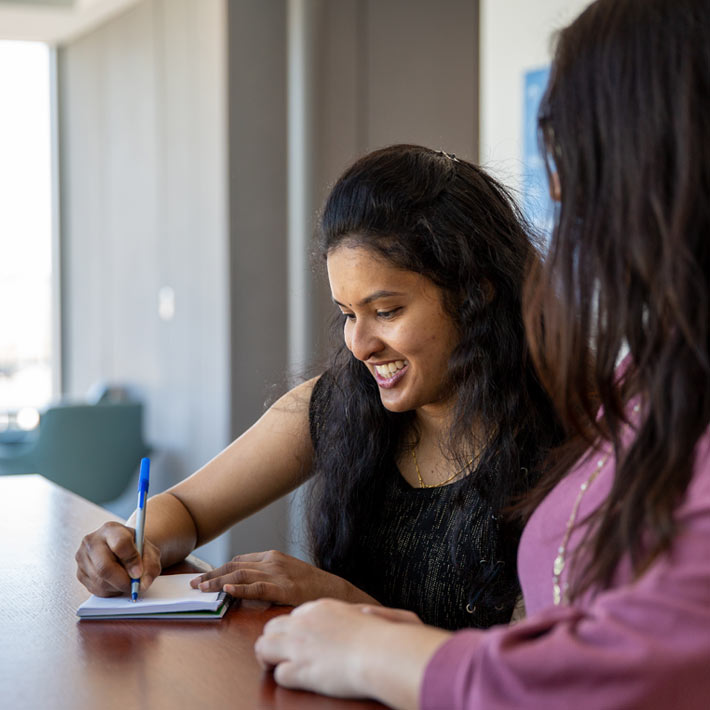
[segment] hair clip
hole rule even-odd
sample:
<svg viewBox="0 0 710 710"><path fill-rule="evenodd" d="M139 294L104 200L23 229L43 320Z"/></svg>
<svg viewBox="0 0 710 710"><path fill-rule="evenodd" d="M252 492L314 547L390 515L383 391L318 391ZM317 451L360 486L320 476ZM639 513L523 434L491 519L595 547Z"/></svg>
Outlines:
<svg viewBox="0 0 710 710"><path fill-rule="evenodd" d="M435 153L440 156L445 157L454 162L460 162L456 156L455 154L446 152L442 150L439 150Z"/></svg>

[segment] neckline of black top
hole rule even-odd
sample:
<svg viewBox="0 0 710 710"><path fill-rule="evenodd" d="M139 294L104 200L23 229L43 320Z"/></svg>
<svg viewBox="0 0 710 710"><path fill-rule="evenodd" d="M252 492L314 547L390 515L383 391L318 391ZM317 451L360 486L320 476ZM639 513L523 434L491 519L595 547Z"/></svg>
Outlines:
<svg viewBox="0 0 710 710"><path fill-rule="evenodd" d="M398 466L395 466L395 473L394 477L397 488L405 492L421 495L426 492L433 493L431 492L443 491L447 492L459 486L471 474L468 474L449 483L439 486L431 486L423 487L411 485L403 475Z"/></svg>

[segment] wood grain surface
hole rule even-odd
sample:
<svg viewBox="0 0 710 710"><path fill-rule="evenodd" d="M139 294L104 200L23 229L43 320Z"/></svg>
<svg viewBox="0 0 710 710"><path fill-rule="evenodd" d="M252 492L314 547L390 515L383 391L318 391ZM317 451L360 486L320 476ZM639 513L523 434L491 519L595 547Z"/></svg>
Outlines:
<svg viewBox="0 0 710 710"><path fill-rule="evenodd" d="M303 710L373 710L384 706L370 701L344 701L278 687L270 674L259 669L252 647L266 620L289 609L284 607L244 608L234 605L220 622L184 621L77 621L76 608L89 594L76 578L74 556L83 535L116 516L36 475L0 476L0 695L2 706L16 710L106 710L208 708ZM200 571L200 562L192 559L170 571Z"/></svg>

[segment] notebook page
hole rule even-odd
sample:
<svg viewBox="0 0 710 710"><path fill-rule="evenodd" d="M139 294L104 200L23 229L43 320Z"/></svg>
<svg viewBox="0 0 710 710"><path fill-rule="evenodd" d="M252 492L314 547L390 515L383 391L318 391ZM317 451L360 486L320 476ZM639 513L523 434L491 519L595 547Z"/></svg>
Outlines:
<svg viewBox="0 0 710 710"><path fill-rule="evenodd" d="M99 597L93 595L78 607L78 616L109 615L137 615L149 613L194 611L215 611L220 607L225 596L223 592L203 592L190 586L188 582L197 575L189 572L188 574L162 575L157 578L146 592L141 591L137 602L132 602L130 596L112 597Z"/></svg>

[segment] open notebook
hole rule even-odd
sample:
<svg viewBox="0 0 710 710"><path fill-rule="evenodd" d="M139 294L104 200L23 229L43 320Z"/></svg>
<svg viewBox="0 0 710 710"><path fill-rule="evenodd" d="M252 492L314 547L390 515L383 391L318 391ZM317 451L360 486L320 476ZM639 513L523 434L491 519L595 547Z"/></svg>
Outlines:
<svg viewBox="0 0 710 710"><path fill-rule="evenodd" d="M156 578L148 590L140 593L137 603L132 602L129 596L103 598L93 595L79 606L77 614L82 620L87 619L178 619L217 620L223 617L232 598L222 592L204 592L190 587L189 581L195 577L195 573L184 574L162 575Z"/></svg>

